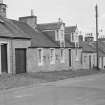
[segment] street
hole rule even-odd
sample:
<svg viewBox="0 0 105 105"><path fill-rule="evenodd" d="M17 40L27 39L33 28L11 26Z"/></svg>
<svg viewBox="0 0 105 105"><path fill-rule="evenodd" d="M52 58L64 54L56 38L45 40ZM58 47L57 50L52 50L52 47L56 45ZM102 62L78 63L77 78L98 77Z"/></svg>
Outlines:
<svg viewBox="0 0 105 105"><path fill-rule="evenodd" d="M12 89L5 91L1 91L0 94L0 105L105 105L105 74L96 74L98 75L93 75L80 77L74 78L75 79L71 78L69 79L56 82L43 84L39 86L35 86L24 88Z"/></svg>

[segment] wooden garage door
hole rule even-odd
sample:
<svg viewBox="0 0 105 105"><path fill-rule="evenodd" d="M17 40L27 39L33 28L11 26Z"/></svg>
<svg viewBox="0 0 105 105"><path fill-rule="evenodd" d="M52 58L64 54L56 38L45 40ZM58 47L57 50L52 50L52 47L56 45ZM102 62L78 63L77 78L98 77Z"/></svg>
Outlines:
<svg viewBox="0 0 105 105"><path fill-rule="evenodd" d="M17 74L21 73L25 73L26 71L26 49L15 49L15 53L16 65L16 72Z"/></svg>

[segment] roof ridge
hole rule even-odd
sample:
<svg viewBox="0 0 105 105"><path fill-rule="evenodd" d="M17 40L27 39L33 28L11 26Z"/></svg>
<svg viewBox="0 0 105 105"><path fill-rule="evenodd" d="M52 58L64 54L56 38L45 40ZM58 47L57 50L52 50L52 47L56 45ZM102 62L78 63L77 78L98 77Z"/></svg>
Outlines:
<svg viewBox="0 0 105 105"><path fill-rule="evenodd" d="M65 28L77 27L78 26L66 26Z"/></svg>
<svg viewBox="0 0 105 105"><path fill-rule="evenodd" d="M54 22L50 23L46 23L36 24L39 25L45 25L54 24L58 24L60 22Z"/></svg>

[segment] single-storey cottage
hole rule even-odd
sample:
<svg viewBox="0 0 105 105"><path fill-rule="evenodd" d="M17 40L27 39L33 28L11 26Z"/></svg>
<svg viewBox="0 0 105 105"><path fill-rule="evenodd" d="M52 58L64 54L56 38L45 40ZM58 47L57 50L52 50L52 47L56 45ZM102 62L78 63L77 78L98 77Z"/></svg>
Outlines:
<svg viewBox="0 0 105 105"><path fill-rule="evenodd" d="M0 74L4 73L2 72L11 73L19 73L26 72L27 66L26 68L27 64L26 60L27 48L31 45L30 40L30 36L29 36L26 34L10 20L6 18L0 17Z"/></svg>
<svg viewBox="0 0 105 105"><path fill-rule="evenodd" d="M99 62L98 60L99 64L99 68L101 69L105 69L105 42L100 40L98 42L98 52ZM96 49L96 42L94 41L91 45L92 47Z"/></svg>
<svg viewBox="0 0 105 105"><path fill-rule="evenodd" d="M84 41L86 42L82 42L78 43L80 44L80 48L81 46L83 50L82 53L82 65L84 69L91 69L95 67L97 67L97 57L96 46L96 42L95 41L89 42ZM104 42L98 41L98 55L99 59L98 63L99 61L98 65L99 63L99 68L101 69L105 69L105 46Z"/></svg>
<svg viewBox="0 0 105 105"><path fill-rule="evenodd" d="M95 57L97 57L96 53L96 49L94 48L90 45L89 44L88 42L80 42L79 44L81 48L82 46L82 68L85 69L93 69L91 68L96 67L97 63L96 60L97 62L97 58Z"/></svg>

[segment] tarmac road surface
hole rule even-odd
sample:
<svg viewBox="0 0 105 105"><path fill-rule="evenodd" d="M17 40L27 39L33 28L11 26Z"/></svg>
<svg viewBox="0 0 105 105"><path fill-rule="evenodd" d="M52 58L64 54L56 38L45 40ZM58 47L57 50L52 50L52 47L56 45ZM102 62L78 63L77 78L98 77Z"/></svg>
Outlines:
<svg viewBox="0 0 105 105"><path fill-rule="evenodd" d="M12 89L0 92L0 105L105 105L105 74L100 74L96 75L86 76L82 77L72 78L65 80L59 81L57 82L47 83L37 86L33 86L24 88Z"/></svg>

